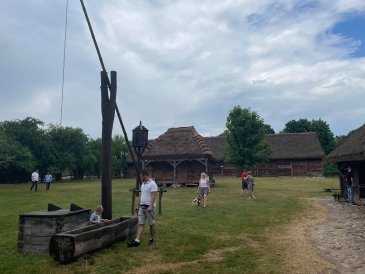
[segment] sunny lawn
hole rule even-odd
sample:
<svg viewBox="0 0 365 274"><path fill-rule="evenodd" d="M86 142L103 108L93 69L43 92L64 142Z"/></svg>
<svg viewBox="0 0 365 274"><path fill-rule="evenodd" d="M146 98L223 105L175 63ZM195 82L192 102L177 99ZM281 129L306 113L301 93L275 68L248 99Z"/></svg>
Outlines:
<svg viewBox="0 0 365 274"><path fill-rule="evenodd" d="M162 215L157 217L157 243L153 246L148 246L148 228L140 247L129 249L124 242L116 242L111 247L91 253L91 258L87 263L80 258L74 262L66 265L59 265L48 255L18 253L17 248L19 214L46 209L49 202L66 209L73 203L85 208L94 209L101 199L101 187L99 181L53 183L49 192L45 192L45 186L40 184L38 193L29 191L30 184L8 185L0 185L0 273L164 273L281 273L286 260L283 249L275 245L270 232L280 232L288 224L304 212L308 212L308 203L303 203L303 198L323 198L330 197L330 193L324 192L322 188L338 186L337 179L319 178L256 178L255 194L258 200L248 201L246 196L240 198L240 178L225 177L216 179L216 186L210 194L207 208L195 206L190 203L196 195L196 188L168 188L163 197ZM113 180L113 217L130 215L131 195L129 189L133 187L135 180Z"/></svg>

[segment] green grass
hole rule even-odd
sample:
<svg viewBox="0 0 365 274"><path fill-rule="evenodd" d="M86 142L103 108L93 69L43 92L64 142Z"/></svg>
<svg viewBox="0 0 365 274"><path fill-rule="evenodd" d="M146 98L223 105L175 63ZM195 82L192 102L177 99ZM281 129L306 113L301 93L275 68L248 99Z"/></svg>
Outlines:
<svg viewBox="0 0 365 274"><path fill-rule="evenodd" d="M255 194L258 200L250 201L240 196L240 178L218 178L215 187L210 194L207 208L195 207L190 203L196 195L196 188L169 188L163 195L162 215L157 216L157 245L148 247L148 230L147 228L140 248L127 249L125 242L117 242L110 247L92 253L92 258L87 265L80 259L68 265L59 265L48 255L17 253L18 222L19 214L46 209L48 202L67 209L71 202L85 208L93 209L101 200L101 187L99 181L52 183L50 192L45 192L45 185L40 185L37 193L29 191L30 184L10 185L0 185L0 235L0 273L123 273L128 271L133 272L148 273L145 266L152 263L153 267L150 273L278 273L285 262L282 251L275 246L270 236L270 230L280 231L302 212L308 210L308 203L303 203L303 198L315 198L330 197L330 193L323 192L323 188L337 185L337 179L313 178L256 178ZM130 215L131 197L129 190L134 184L135 180L113 180L113 217Z"/></svg>

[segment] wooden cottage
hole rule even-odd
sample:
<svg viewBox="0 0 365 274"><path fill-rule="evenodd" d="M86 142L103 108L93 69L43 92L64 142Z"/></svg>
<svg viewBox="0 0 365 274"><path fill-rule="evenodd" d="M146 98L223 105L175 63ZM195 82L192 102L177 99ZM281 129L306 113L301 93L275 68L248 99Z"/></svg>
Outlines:
<svg viewBox="0 0 365 274"><path fill-rule="evenodd" d="M272 151L272 155L269 157L269 161L266 163L257 164L253 169L255 176L278 176L319 177L323 176L322 160L324 156L324 153L321 147L317 134L314 132L307 132L303 133L290 133L270 134L265 136L265 142L268 143Z"/></svg>
<svg viewBox="0 0 365 274"><path fill-rule="evenodd" d="M305 176L314 177L323 176L322 160L324 153L321 147L316 133L312 132L305 133L286 133L266 135L264 141L269 144L273 154L269 157L269 161L257 165L251 169L255 176ZM237 166L228 164L224 162L224 154L228 145L225 137L208 137L204 138L211 149L217 161L211 164L211 167L214 175L229 176L241 176L241 171Z"/></svg>
<svg viewBox="0 0 365 274"><path fill-rule="evenodd" d="M197 183L200 177L201 172L210 173L210 166L211 162L215 162L214 156L212 151L203 137L197 133L194 127L169 128L164 134L160 135L157 139L150 141L142 157L144 168L150 171L151 176L155 178L157 182L168 184L179 184L183 185Z"/></svg>
<svg viewBox="0 0 365 274"><path fill-rule="evenodd" d="M365 205L365 124L359 128L350 134L341 145L331 152L325 159L328 163L336 163L340 171L344 172L343 171L346 167L351 166L352 170L354 174L354 202L359 205ZM346 183L344 179L340 174L340 186L342 193L347 194Z"/></svg>

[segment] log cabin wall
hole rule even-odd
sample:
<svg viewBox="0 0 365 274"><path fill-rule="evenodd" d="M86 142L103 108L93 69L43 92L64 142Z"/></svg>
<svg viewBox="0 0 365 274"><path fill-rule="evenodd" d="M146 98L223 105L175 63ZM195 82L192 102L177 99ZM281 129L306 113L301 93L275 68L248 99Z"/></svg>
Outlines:
<svg viewBox="0 0 365 274"><path fill-rule="evenodd" d="M255 176L282 176L305 177L321 177L323 173L322 162L319 160L315 159L313 160L272 160L266 163L262 163L255 166L252 170Z"/></svg>

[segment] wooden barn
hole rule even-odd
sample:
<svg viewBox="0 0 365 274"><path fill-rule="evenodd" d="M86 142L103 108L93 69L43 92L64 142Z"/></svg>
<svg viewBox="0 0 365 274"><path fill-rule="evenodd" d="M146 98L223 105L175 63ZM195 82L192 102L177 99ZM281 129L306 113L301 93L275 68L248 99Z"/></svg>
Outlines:
<svg viewBox="0 0 365 274"><path fill-rule="evenodd" d="M359 205L365 205L365 124L350 134L341 145L331 152L325 159L328 163L336 163L340 171L343 171L346 167L351 166L352 170L354 174L354 202ZM346 183L344 179L341 175L339 176L340 182L340 186L342 193L347 194Z"/></svg>
<svg viewBox="0 0 365 274"><path fill-rule="evenodd" d="M171 128L155 140L151 140L142 157L145 168L149 170L151 174L157 181L184 184L192 184L197 182L202 171L207 172L210 178L218 176L240 176L241 172L240 168L231 164L227 164L224 160L224 156L228 146L225 136L209 137L203 137L199 135L194 127L181 127L179 128ZM316 133L310 132L308 133L289 133L266 135L265 140L270 146L273 152L268 162L257 165L252 170L255 176L308 176L312 177L323 176L322 160L324 153L321 147ZM135 176L135 172L130 164L129 169L129 177Z"/></svg>
<svg viewBox="0 0 365 274"><path fill-rule="evenodd" d="M262 163L255 166L252 170L256 176L287 176L310 177L319 177L323 176L322 160L324 156L324 153L321 147L317 134L314 132L307 132L305 133L290 133L270 134L265 136L265 140L269 145L272 151L272 154L267 163Z"/></svg>
<svg viewBox="0 0 365 274"><path fill-rule="evenodd" d="M255 176L299 176L318 177L323 176L322 158L325 156L316 133L311 132L305 133L286 133L266 135L264 141L269 144L272 152L268 162L259 164L251 169ZM224 154L228 145L225 137L205 137L206 142L210 147L215 158L219 160L210 165L213 175L230 176L241 176L241 170L236 166L228 164L224 162Z"/></svg>
<svg viewBox="0 0 365 274"><path fill-rule="evenodd" d="M160 135L157 139L150 141L142 157L144 168L150 171L150 175L155 178L157 182L167 184L177 184L184 185L197 183L200 177L201 172L205 172L210 175L210 165L212 162L216 162L212 151L202 136L198 134L194 127L169 128L164 134Z"/></svg>

